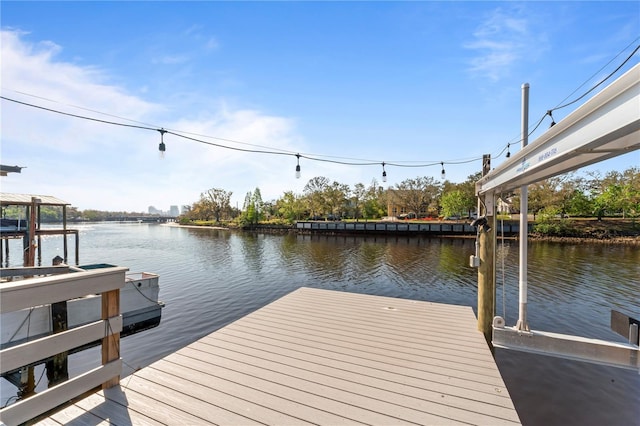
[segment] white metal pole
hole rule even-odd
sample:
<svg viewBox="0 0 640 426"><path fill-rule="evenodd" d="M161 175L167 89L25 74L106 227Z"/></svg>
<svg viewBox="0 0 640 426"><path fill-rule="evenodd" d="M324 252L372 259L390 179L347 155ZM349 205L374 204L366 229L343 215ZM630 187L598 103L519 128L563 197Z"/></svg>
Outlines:
<svg viewBox="0 0 640 426"><path fill-rule="evenodd" d="M519 253L519 318L516 325L517 330L529 331L529 326L527 320L527 262L528 254L527 247L528 225L528 186L524 184L521 188L520 206ZM521 148L524 149L528 143L529 88L529 84L525 82L522 86L522 104L521 139ZM521 160L526 163L526 156Z"/></svg>

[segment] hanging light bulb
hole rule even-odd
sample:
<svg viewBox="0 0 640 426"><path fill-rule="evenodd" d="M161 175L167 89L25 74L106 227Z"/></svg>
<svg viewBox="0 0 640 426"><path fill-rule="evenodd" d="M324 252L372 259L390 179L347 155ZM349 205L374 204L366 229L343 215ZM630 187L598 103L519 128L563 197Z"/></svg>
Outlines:
<svg viewBox="0 0 640 426"><path fill-rule="evenodd" d="M444 167L444 163L442 161L441 163L441 168L442 166L441 175L442 179L444 180L446 175Z"/></svg>
<svg viewBox="0 0 640 426"><path fill-rule="evenodd" d="M382 180L383 182L387 182L387 176L384 166L385 168L385 162L382 162L382 166L383 170L382 175Z"/></svg>
<svg viewBox="0 0 640 426"><path fill-rule="evenodd" d="M508 143L507 148L506 158L510 158L510 143Z"/></svg>
<svg viewBox="0 0 640 426"><path fill-rule="evenodd" d="M162 128L162 129L157 130L160 132L161 136L161 141L159 145L159 155L161 159L163 159L165 154L166 148L165 143L164 145L163 137L166 132L167 131Z"/></svg>
<svg viewBox="0 0 640 426"><path fill-rule="evenodd" d="M297 164L295 174L296 179L299 179L301 175L301 169L299 163L300 154L296 154L297 160Z"/></svg>

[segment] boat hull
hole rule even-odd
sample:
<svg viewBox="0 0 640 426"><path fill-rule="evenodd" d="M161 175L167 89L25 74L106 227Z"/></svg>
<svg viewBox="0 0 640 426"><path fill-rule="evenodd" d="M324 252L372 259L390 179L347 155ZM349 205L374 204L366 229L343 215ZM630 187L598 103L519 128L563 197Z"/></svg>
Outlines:
<svg viewBox="0 0 640 426"><path fill-rule="evenodd" d="M158 300L159 292L159 275L144 272L127 274L125 285L120 291L120 308L123 318L123 330L120 336L125 336L157 326L160 322L163 303ZM6 313L0 316L0 347L5 348L48 335L52 334L52 322L51 305L42 305L35 308ZM101 309L101 295L90 295L67 301L67 320L68 328L72 328L99 320Z"/></svg>

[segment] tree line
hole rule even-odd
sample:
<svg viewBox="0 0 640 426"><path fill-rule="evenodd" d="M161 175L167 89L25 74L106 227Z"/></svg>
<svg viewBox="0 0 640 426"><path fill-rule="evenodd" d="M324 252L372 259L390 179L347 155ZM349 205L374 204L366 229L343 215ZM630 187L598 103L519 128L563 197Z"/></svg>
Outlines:
<svg viewBox="0 0 640 426"><path fill-rule="evenodd" d="M67 220L71 222L116 221L122 221L140 217L154 217L151 214L139 212L113 211L103 211L91 209L81 210L72 206L67 206L66 211ZM40 221L43 223L59 223L63 221L63 210L61 206L40 206ZM27 219L26 210L26 206L2 206L2 218L13 219Z"/></svg>
<svg viewBox="0 0 640 426"><path fill-rule="evenodd" d="M263 201L259 187L247 193L242 208L237 208L230 205L232 193L220 188L212 188L204 192L200 196L180 218L183 223L199 221L220 223L234 221L240 225L256 224L265 220L287 223L312 218L340 218L360 220L376 220L388 215L388 206L390 202L399 209L391 215L414 213L416 218L456 216L467 216L476 209L475 183L481 178L480 173L475 173L460 183L436 181L433 177L418 177L405 180L385 189L374 178L368 186L361 183L351 186L323 177L314 177L308 181L300 195L288 190L277 200ZM634 218L640 216L640 168L632 167L623 171L610 171L603 175L599 172L580 174L575 172L542 181L528 186L528 213L534 216L543 215L547 217L611 217ZM144 213L112 212L93 210L79 210L74 207L67 207L67 221L123 220L130 216L144 216ZM505 213L519 213L519 191L507 194L499 194ZM42 222L62 222L62 209L58 207L41 206ZM25 212L13 205L2 208L2 218L25 218Z"/></svg>
<svg viewBox="0 0 640 426"><path fill-rule="evenodd" d="M241 225L254 224L267 220L275 220L291 223L298 220L323 218L328 219L340 218L374 220L388 215L388 204L399 207L391 214L412 212L418 218L456 216L467 216L476 209L475 183L482 177L477 173L469 176L464 182L456 183L448 181L440 182L431 177L418 177L405 180L385 190L375 179L367 186L361 183L351 186L321 176L310 179L300 195L288 190L277 200L263 201L259 188L247 193L241 210L230 205L232 193L220 188L212 188L202 193L199 200L192 204L190 210L182 215L181 222L205 221L216 222L235 221ZM640 168L632 167L624 171L611 171L602 176L598 171L580 175L575 172L552 178L530 185L528 191L529 214L564 217L640 217ZM506 213L519 213L519 191L499 195Z"/></svg>

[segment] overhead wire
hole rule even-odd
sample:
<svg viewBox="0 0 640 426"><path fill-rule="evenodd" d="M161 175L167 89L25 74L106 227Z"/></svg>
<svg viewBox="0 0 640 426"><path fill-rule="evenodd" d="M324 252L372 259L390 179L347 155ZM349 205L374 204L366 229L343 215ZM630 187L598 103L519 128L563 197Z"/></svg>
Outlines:
<svg viewBox="0 0 640 426"><path fill-rule="evenodd" d="M153 127L153 125L124 117L100 111L85 107L67 103L62 102L52 99L41 96L18 90L15 90L7 88L2 88L5 90L9 90L16 93L27 96L32 97L50 102L68 106L82 110L99 114L123 120L128 121L142 125Z"/></svg>
<svg viewBox="0 0 640 426"><path fill-rule="evenodd" d="M582 87L589 81L595 77L599 73L610 64L628 48L636 42L640 37L638 37L628 45L606 64L602 67L580 86L564 99L560 103L560 105L553 108L549 111L555 111L564 108L573 104L577 102L586 96L591 92L610 78L622 68L640 48L640 45L637 46L619 66L590 89L582 95L572 101L565 103L564 102Z"/></svg>
<svg viewBox="0 0 640 426"><path fill-rule="evenodd" d="M22 101L4 96L0 96L0 99L35 108L63 115L85 120L124 127L162 132L160 134L169 134L181 138L208 145L242 152L263 154L295 156L314 161L331 163L344 165L365 166L369 166L380 165L382 161L348 159L354 161L346 161L347 159L336 159L344 157L326 156L311 154L302 154L284 150L243 148L216 143L186 135L189 132L176 131L163 128L124 123L96 118L62 111ZM465 160L454 160L425 162L417 164L403 164L408 162L390 162L386 164L398 167L429 167L442 164L461 164L476 161L483 157L478 157ZM203 137L233 143L243 144L253 146L257 145L248 144L230 139L222 138L211 136L200 136Z"/></svg>
<svg viewBox="0 0 640 426"><path fill-rule="evenodd" d="M580 101L613 76L640 50L640 45L637 45L633 51L625 58L625 60L606 76L584 93L573 100L569 102L563 103L591 80L605 68L609 65L625 51L637 41L640 39L640 37L638 37L626 46L609 61L588 79L566 97L554 108L547 110L534 126L532 130L528 131L527 137L530 137L539 127L547 116L550 116L552 120L551 126L555 125L552 113L558 110L576 103ZM504 151L509 149L510 146L523 141L522 137L516 137L506 144L508 145L497 155L497 157L501 156Z"/></svg>
<svg viewBox="0 0 640 426"><path fill-rule="evenodd" d="M91 121L118 126L145 130L158 131L161 135L168 134L181 138L221 148L242 152L275 155L293 156L313 161L354 166L377 166L383 164L396 167L413 168L423 168L446 164L451 165L471 163L482 159L482 155L462 160L432 161L388 161L366 160L325 155L302 153L243 142L231 139L199 134L172 129L160 128L133 120L74 105L69 106L89 111L102 114L123 120L134 122L139 124L130 124L96 118L62 111L22 101L4 96L0 96L0 99L58 114ZM640 49L639 44L619 66L587 91L572 101L564 103L569 97L586 84L586 82L581 85L555 107L546 111L529 132L527 136L531 136L539 127L547 116L552 117L552 125L554 124L552 112L566 107L578 102L618 72ZM193 137L188 134L204 138L253 147L255 148L244 148L216 143ZM499 157L506 151L510 153L509 149L512 143L522 142L522 138L516 137L494 156ZM596 74L607 66L640 38L639 36L599 70ZM14 92L53 102L57 102L50 99L36 95L14 90Z"/></svg>

